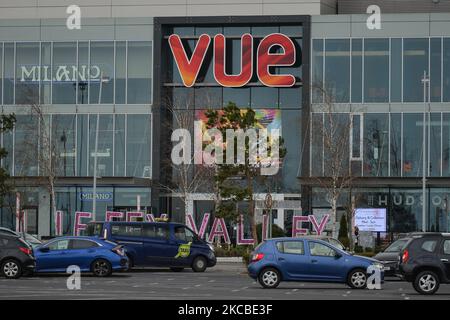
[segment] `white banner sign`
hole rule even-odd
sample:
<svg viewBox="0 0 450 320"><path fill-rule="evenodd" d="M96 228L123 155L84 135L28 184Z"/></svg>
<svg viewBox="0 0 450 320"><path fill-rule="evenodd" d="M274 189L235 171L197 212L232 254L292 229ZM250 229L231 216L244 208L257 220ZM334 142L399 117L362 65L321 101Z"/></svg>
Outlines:
<svg viewBox="0 0 450 320"><path fill-rule="evenodd" d="M359 229L360 231L381 232L386 232L386 220L387 216L386 212L387 212L386 208L357 208L355 214L355 224Z"/></svg>

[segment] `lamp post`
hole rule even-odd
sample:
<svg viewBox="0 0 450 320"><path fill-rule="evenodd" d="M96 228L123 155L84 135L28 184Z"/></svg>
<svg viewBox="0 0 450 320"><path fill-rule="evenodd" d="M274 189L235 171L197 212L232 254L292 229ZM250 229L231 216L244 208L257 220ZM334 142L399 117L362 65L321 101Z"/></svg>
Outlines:
<svg viewBox="0 0 450 320"><path fill-rule="evenodd" d="M421 81L423 85L423 97L424 101L423 122L423 140L422 144L423 152L423 161L422 184L422 231L425 232L427 231L426 220L427 222L426 211L427 203L426 198L427 200L426 193L426 180L428 161L427 154L426 141L426 137L427 115L429 120L429 108L427 113L427 103L429 107L429 87L430 80L425 70L423 77ZM426 96L428 92L428 97Z"/></svg>
<svg viewBox="0 0 450 320"><path fill-rule="evenodd" d="M97 167L98 147L99 125L99 120L100 114L97 114L96 125L95 145L94 158L93 180L93 199L92 218L94 222L96 219L96 211L97 181ZM101 99L103 82L108 82L108 78L104 79L103 76L103 72L101 72L100 75L99 84L99 88L98 103L99 105L101 103Z"/></svg>

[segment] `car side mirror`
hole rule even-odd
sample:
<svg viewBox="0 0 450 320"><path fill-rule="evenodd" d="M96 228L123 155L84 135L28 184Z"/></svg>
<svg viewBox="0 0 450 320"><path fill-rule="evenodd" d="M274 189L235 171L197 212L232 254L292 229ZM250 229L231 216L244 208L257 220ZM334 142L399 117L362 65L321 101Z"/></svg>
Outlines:
<svg viewBox="0 0 450 320"><path fill-rule="evenodd" d="M49 247L43 247L39 249L39 251L45 253L50 251Z"/></svg>
<svg viewBox="0 0 450 320"><path fill-rule="evenodd" d="M335 259L340 259L342 256L343 255L337 252L335 254Z"/></svg>

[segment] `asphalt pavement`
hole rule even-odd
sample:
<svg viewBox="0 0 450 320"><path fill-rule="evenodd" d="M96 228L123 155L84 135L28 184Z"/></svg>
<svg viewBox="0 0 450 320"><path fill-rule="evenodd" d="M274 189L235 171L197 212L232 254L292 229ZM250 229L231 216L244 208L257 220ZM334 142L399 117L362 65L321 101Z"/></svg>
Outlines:
<svg viewBox="0 0 450 320"><path fill-rule="evenodd" d="M87 299L91 300L100 299L116 299L120 300L133 299L160 299L164 300L173 299L185 300L200 299L238 299L253 300L288 299L300 300L309 299L317 300L338 299L358 299L367 300L376 299L395 300L438 299L450 300L450 285L443 285L437 294L430 297L418 295L410 284L391 277L382 285L382 290L353 290L342 284L294 283L281 283L277 289L262 289L259 284L245 274L245 270L240 264L230 263L228 264L219 264L203 273L196 273L187 269L182 272L174 272L164 269L139 269L124 273L116 273L107 278L97 278L86 274L81 277L81 290L67 290L67 283L68 275L62 274L41 275L13 280L0 278L0 300L13 299Z"/></svg>

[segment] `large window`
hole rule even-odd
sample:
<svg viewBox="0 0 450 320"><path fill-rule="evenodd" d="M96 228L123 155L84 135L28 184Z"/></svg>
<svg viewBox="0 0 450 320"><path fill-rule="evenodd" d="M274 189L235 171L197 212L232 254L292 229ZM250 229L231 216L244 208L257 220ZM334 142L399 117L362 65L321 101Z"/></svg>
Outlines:
<svg viewBox="0 0 450 320"><path fill-rule="evenodd" d="M355 103L362 102L362 60L362 39L352 39L351 48L352 52L351 59L351 102Z"/></svg>
<svg viewBox="0 0 450 320"><path fill-rule="evenodd" d="M97 176L113 176L113 115L101 115L97 120L98 115L89 115L89 176L93 176L94 172L94 168L95 156L97 156ZM97 151L95 150L97 134L98 134L97 146ZM97 131L97 121L98 119L98 132Z"/></svg>
<svg viewBox="0 0 450 320"><path fill-rule="evenodd" d="M369 113L364 115L364 176L387 176L389 163L388 164L389 144L389 125L388 114L382 113L379 114L375 113Z"/></svg>
<svg viewBox="0 0 450 320"><path fill-rule="evenodd" d="M40 103L45 104L126 104L150 104L152 95L152 65L153 61L152 42L146 41L75 41L71 42L16 42L0 43L0 73L3 78L0 95L4 105Z"/></svg>
<svg viewBox="0 0 450 320"><path fill-rule="evenodd" d="M327 175L331 157L338 157L344 166L349 165L352 169L352 174L357 176L362 172L365 177L421 177L423 173L423 113L350 113L352 124L349 136L350 148L350 165L346 153L331 149L334 145L329 146L329 153L325 146L326 142L323 133L326 132L330 117L327 113L314 112L312 116L311 129L311 145L310 172L311 176L320 176ZM426 175L432 177L450 177L450 113L432 112L426 118L426 151L428 163ZM339 125L334 136L342 138L348 113L341 113L339 117L333 115ZM347 145L340 143L346 149Z"/></svg>
<svg viewBox="0 0 450 320"><path fill-rule="evenodd" d="M325 86L327 93L334 102L349 102L350 84L350 41L347 39L331 39L325 41Z"/></svg>
<svg viewBox="0 0 450 320"><path fill-rule="evenodd" d="M428 55L429 39L404 39L403 61L404 65L403 70L403 79L404 83L403 90L403 101L408 102L423 101L423 85L421 81L425 71L428 75L428 61L429 63Z"/></svg>
<svg viewBox="0 0 450 320"><path fill-rule="evenodd" d="M443 49L444 53L443 60L443 100L446 102L450 101L450 38L444 38L443 41Z"/></svg>
<svg viewBox="0 0 450 320"><path fill-rule="evenodd" d="M338 102L348 102L350 97L351 103L424 102L422 79L425 71L430 79L430 98L432 102L450 102L450 42L450 38L433 37L431 38L389 38L316 39L312 40L311 74L312 78L311 98L313 103L322 103L324 94L323 89Z"/></svg>
<svg viewBox="0 0 450 320"><path fill-rule="evenodd" d="M15 171L15 175L20 176L34 176L38 175L38 159L36 156L38 153L38 126L39 126L37 117L33 117L28 115L16 115L15 138L14 140L15 144L14 153Z"/></svg>
<svg viewBox="0 0 450 320"><path fill-rule="evenodd" d="M403 140L403 175L409 177L416 177L422 175L422 160L423 148L422 144L423 122L423 114L403 114L403 132L402 136Z"/></svg>
<svg viewBox="0 0 450 320"><path fill-rule="evenodd" d="M56 164L56 175L67 176L76 176L76 159L77 155L76 134L76 115L53 115L52 120L52 133L51 140L55 150L55 156L54 160Z"/></svg>
<svg viewBox="0 0 450 320"><path fill-rule="evenodd" d="M126 164L126 175L136 177L147 178L151 178L150 156L151 158L151 129L150 122L151 117L148 115L127 115L127 140L126 149L127 147L126 156L127 157Z"/></svg>
<svg viewBox="0 0 450 320"><path fill-rule="evenodd" d="M77 61L77 57L76 42L53 43L53 58L52 71L53 91L52 89L53 97L52 104L76 104L76 89L77 81L75 71L76 71Z"/></svg>
<svg viewBox="0 0 450 320"><path fill-rule="evenodd" d="M127 99L127 103L134 104L149 104L151 100L151 89L152 81L151 83L152 65L152 47L151 42L128 42L128 57L127 64L128 68Z"/></svg>
<svg viewBox="0 0 450 320"><path fill-rule="evenodd" d="M28 104L37 103L39 99L39 43L18 43L16 47L16 104Z"/></svg>
<svg viewBox="0 0 450 320"><path fill-rule="evenodd" d="M402 68L403 64L402 57L402 38L392 38L391 41L391 84L390 89L391 87L390 100L393 102L402 102Z"/></svg>
<svg viewBox="0 0 450 320"><path fill-rule="evenodd" d="M364 102L387 102L389 98L389 39L364 39Z"/></svg>
<svg viewBox="0 0 450 320"><path fill-rule="evenodd" d="M90 104L113 103L114 73L114 43L109 41L105 42L91 42L89 79L90 77Z"/></svg>
<svg viewBox="0 0 450 320"><path fill-rule="evenodd" d="M11 175L24 176L47 175L49 171L58 176L77 176L84 177L93 175L94 161L97 156L97 174L101 177L124 176L151 177L151 114L99 114L99 126L97 131L97 114L55 114L42 116L42 121L38 121L38 117L30 115L18 115L14 130L3 133L1 138L2 146L6 148L8 154L2 161L2 165ZM95 144L97 132L98 131L98 141L97 152L95 152ZM54 158L50 160L51 153Z"/></svg>
<svg viewBox="0 0 450 320"><path fill-rule="evenodd" d="M311 80L312 88L312 103L319 103L323 101L323 89L324 57L324 41L320 39L316 39L318 40L313 40L312 49L312 82Z"/></svg>

